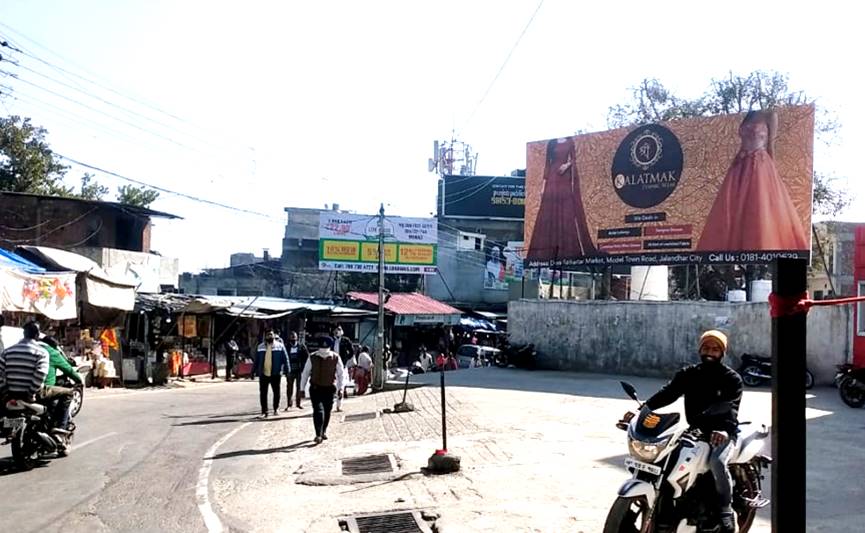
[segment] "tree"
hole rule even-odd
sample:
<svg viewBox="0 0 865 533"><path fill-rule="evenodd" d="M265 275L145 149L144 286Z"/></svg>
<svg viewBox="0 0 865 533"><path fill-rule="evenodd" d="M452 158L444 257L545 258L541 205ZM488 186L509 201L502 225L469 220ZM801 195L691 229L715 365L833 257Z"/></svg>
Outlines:
<svg viewBox="0 0 865 533"><path fill-rule="evenodd" d="M108 193L108 189L93 180L93 175L85 174L81 179L81 187L79 192L63 183L69 167L63 164L50 148L46 140L47 130L31 123L30 119L18 116L0 117L0 190L53 196L76 197L94 200L98 200Z"/></svg>
<svg viewBox="0 0 865 533"><path fill-rule="evenodd" d="M767 109L782 105L796 105L814 102L805 92L790 89L788 76L775 72L756 71L743 76L730 73L725 77L711 80L708 88L702 95L692 99L682 98L674 94L656 79L646 79L632 89L631 102L610 107L608 114L608 125L614 128L700 116L741 113L759 109ZM699 293L701 297L709 299L723 299L727 290L748 287L751 280L765 278L769 271L764 265L701 266L698 282L696 270L680 267L671 269L671 291L674 297L690 298ZM842 210L850 204L851 199L847 191L838 188L834 178L815 170L813 177L813 207L816 214L831 214ZM815 128L818 138L827 144L831 143L840 125L825 111L821 110L817 118Z"/></svg>
<svg viewBox="0 0 865 533"><path fill-rule="evenodd" d="M143 186L139 187L131 185L125 185L118 188L117 200L119 203L147 208L159 197L160 193L157 191Z"/></svg>
<svg viewBox="0 0 865 533"><path fill-rule="evenodd" d="M81 186L80 191L77 196L83 199L92 200L101 200L104 196L108 194L109 190L108 188L94 181L92 174L85 173L81 180Z"/></svg>
<svg viewBox="0 0 865 533"><path fill-rule="evenodd" d="M62 183L68 168L60 162L50 149L45 139L47 131L43 128L32 125L29 118L22 118L18 116L0 118L0 183L0 190L14 192L22 192L38 194L69 196L73 191Z"/></svg>

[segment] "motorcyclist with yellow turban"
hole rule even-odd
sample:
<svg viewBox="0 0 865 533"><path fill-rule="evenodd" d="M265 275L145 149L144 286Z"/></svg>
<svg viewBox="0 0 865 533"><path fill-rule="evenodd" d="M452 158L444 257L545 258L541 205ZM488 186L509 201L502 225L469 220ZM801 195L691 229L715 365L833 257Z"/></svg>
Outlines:
<svg viewBox="0 0 865 533"><path fill-rule="evenodd" d="M702 362L679 370L671 381L645 403L644 408L652 411L670 405L683 395L686 418L690 426L699 429L710 438L712 449L710 464L719 497L722 532L735 532L735 523L732 508L732 480L727 465L734 450L738 431L738 412L743 390L743 383L740 375L722 361L727 351L728 341L726 334L716 330L710 330L702 334L699 341L699 355ZM719 410L718 405L725 406Z"/></svg>

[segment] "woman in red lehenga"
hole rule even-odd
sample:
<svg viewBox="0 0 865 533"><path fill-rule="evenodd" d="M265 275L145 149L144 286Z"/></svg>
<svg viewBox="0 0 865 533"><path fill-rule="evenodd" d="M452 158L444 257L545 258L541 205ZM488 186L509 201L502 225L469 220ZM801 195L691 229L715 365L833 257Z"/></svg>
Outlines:
<svg viewBox="0 0 865 533"><path fill-rule="evenodd" d="M572 139L549 140L547 146L541 202L528 250L527 259L546 261L595 255L596 251L588 230L580 189L580 180L577 172L575 148Z"/></svg>
<svg viewBox="0 0 865 533"><path fill-rule="evenodd" d="M697 249L704 251L758 251L762 250L789 251L809 249L809 243L801 221L785 185L780 178L773 159L778 120L775 112L751 111L746 116L739 128L741 143L740 149L729 169L710 212Z"/></svg>

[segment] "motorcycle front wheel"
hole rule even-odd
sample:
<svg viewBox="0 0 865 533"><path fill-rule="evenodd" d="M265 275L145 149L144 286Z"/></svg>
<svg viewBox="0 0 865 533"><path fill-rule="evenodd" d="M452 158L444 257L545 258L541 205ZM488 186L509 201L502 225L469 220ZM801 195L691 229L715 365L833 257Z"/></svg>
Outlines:
<svg viewBox="0 0 865 533"><path fill-rule="evenodd" d="M748 365L743 368L740 373L744 384L750 387L755 387L761 385L765 380L753 374L761 373L761 369L755 365Z"/></svg>
<svg viewBox="0 0 865 533"><path fill-rule="evenodd" d="M814 384L814 377L812 373L808 370L806 368L805 385L806 390L809 390L813 388Z"/></svg>
<svg viewBox="0 0 865 533"><path fill-rule="evenodd" d="M73 393L71 402L70 407L70 416L73 417L77 416L83 404L83 389L80 385L73 388Z"/></svg>
<svg viewBox="0 0 865 533"><path fill-rule="evenodd" d="M861 408L865 403L865 393L859 387L855 379L849 377L842 380L839 386L839 393L843 402L849 406L855 408Z"/></svg>
<svg viewBox="0 0 865 533"><path fill-rule="evenodd" d="M650 517L648 516L650 511L646 499L642 497L634 497L630 498L618 497L613 504L608 514L603 531L603 533L640 533L649 521ZM655 530L653 528L645 533L650 533Z"/></svg>

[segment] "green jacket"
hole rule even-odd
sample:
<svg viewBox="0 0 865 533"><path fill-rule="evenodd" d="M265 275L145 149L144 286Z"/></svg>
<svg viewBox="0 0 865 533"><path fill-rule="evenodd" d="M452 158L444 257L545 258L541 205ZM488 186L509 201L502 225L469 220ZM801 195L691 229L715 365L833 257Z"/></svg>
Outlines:
<svg viewBox="0 0 865 533"><path fill-rule="evenodd" d="M43 384L46 387L55 385L56 381L56 370L59 369L65 375L69 377L74 381L80 384L82 383L82 379L75 369L69 363L60 351L45 343L40 343L48 352L50 357L49 362L49 369Z"/></svg>

